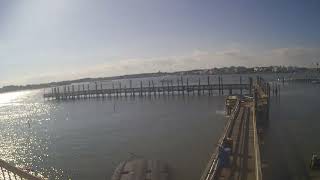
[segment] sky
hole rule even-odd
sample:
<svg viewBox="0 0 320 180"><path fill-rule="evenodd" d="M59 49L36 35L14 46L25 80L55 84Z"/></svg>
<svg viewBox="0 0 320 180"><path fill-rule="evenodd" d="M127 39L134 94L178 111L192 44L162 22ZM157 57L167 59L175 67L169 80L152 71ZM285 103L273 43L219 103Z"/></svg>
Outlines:
<svg viewBox="0 0 320 180"><path fill-rule="evenodd" d="M320 62L320 1L315 0L184 0L48 0L0 0L0 86L12 84L24 84L48 82L89 77L111 76L138 73L174 71L230 66L249 66L288 65L314 67L316 62Z"/></svg>

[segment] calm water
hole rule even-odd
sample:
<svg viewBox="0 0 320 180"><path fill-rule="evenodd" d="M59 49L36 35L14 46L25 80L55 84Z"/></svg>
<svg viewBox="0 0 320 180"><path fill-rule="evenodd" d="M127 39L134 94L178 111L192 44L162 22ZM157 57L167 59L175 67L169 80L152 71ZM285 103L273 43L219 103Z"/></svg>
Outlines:
<svg viewBox="0 0 320 180"><path fill-rule="evenodd" d="M313 152L317 152L320 153L320 144L319 140L320 134L320 110L319 106L320 98L319 94L320 90L320 84L297 84L286 84L282 87L281 98L277 100L276 98L272 99L270 119L269 127L266 130L264 154L267 167L265 170L267 179L274 179L278 180L289 179L305 180L310 179L312 175L309 170L308 166Z"/></svg>
<svg viewBox="0 0 320 180"><path fill-rule="evenodd" d="M224 113L224 98L216 96L165 97L136 99L124 98L100 100L84 100L57 102L53 101L42 101L42 91L27 91L14 93L0 94L0 132L1 142L0 157L14 164L28 166L54 179L110 179L114 169L120 162L136 156L151 159L158 159L168 162L172 168L174 179L194 180L199 178L211 154L223 128L225 122ZM316 142L320 134L320 113L318 105L320 85L296 84L286 84L281 87L281 100L272 99L270 122L265 134L263 155L267 179L309 179L308 163L311 153L320 151L320 143ZM239 75L231 75L224 78L225 82L239 82ZM275 80L281 75L266 75L268 80ZM190 77L190 82L197 83L198 77ZM134 84L139 84L140 79L136 79ZM206 82L206 77L202 77L202 81ZM211 78L213 84L217 78ZM149 84L145 79L143 84ZM161 77L156 80L169 78ZM110 87L111 82L106 82Z"/></svg>
<svg viewBox="0 0 320 180"><path fill-rule="evenodd" d="M53 178L65 179L69 177L73 179L110 179L116 166L120 162L136 156L152 159L158 159L168 162L172 168L175 179L182 179L191 180L199 178L219 137L224 125L224 97L209 97L205 96L199 97L162 97L155 99L129 99L95 100L84 100L61 102L44 102L42 98L42 91L31 91L5 94L0 94L0 116L1 148L0 152L1 158L18 165L26 165Z"/></svg>

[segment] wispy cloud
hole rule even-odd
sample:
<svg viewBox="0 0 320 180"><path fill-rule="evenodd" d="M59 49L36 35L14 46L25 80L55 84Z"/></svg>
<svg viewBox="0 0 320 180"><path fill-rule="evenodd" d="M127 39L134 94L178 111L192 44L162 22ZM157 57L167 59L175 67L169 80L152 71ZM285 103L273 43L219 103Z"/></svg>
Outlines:
<svg viewBox="0 0 320 180"><path fill-rule="evenodd" d="M112 60L108 58L104 61L100 59L100 63L84 66L80 64L60 70L55 69L39 74L32 74L14 79L12 79L12 82L23 83L21 84L30 83L47 82L80 78L91 77L98 77L122 75L129 74L155 72L159 71L168 72L204 68L208 68L230 66L246 66L250 67L257 66L282 65L313 66L315 62L320 61L320 48L284 48L272 49L261 52L243 50L239 48L234 48L230 49L225 49L218 51L194 50L187 54L183 55L148 58L120 58ZM103 56L99 50L99 58L103 58ZM77 57L83 61L83 57ZM71 58L77 59L76 55ZM92 57L88 57L89 62ZM58 57L62 59L67 57Z"/></svg>
<svg viewBox="0 0 320 180"><path fill-rule="evenodd" d="M305 66L313 66L316 62L320 62L320 48L280 48L276 49L273 49L266 58L272 59L274 61L279 62L282 64L287 64Z"/></svg>

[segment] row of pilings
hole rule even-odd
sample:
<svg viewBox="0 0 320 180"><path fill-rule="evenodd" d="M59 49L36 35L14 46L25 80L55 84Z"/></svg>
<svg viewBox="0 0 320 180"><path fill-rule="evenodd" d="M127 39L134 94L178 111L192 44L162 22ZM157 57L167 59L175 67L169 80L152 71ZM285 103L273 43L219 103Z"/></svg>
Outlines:
<svg viewBox="0 0 320 180"><path fill-rule="evenodd" d="M194 81L192 85L187 77L185 82L181 76L178 80L176 84L174 84L173 80L160 80L161 86L155 84L153 80L149 80L147 85L144 85L142 81L140 81L139 87L132 87L132 80L129 80L129 88L126 83L124 86L121 82L113 83L111 88L104 88L102 83L94 82L94 87L92 88L89 83L85 84L69 85L52 87L50 92L44 92L44 98L49 99L78 99L85 98L108 97L131 96L133 97L138 96L177 95L202 95L204 94L213 95L215 90L220 95L224 95L226 90L229 91L229 95L234 94L233 90L238 90L239 94L243 94L245 90L250 91L249 94L251 94L252 84L252 78L249 78L249 84L244 84L241 75L239 78L239 83L233 84L225 84L223 80L222 76L218 76L218 82L219 83L215 84L210 81L210 76L207 77L207 82L203 83L199 77L197 85Z"/></svg>

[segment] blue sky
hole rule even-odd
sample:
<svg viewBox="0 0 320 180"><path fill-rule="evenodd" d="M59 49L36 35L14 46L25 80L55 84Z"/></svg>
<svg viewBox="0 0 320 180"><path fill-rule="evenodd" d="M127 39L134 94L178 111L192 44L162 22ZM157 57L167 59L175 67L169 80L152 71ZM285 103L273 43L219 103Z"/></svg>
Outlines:
<svg viewBox="0 0 320 180"><path fill-rule="evenodd" d="M224 0L108 0L31 0L27 1L19 0L0 0L0 85L35 83L86 77L109 76L145 72L185 70L197 68L205 68L235 65L255 66L262 65L290 65L311 66L320 61L320 1L314 0L267 0L263 1L245 0L228 1Z"/></svg>

